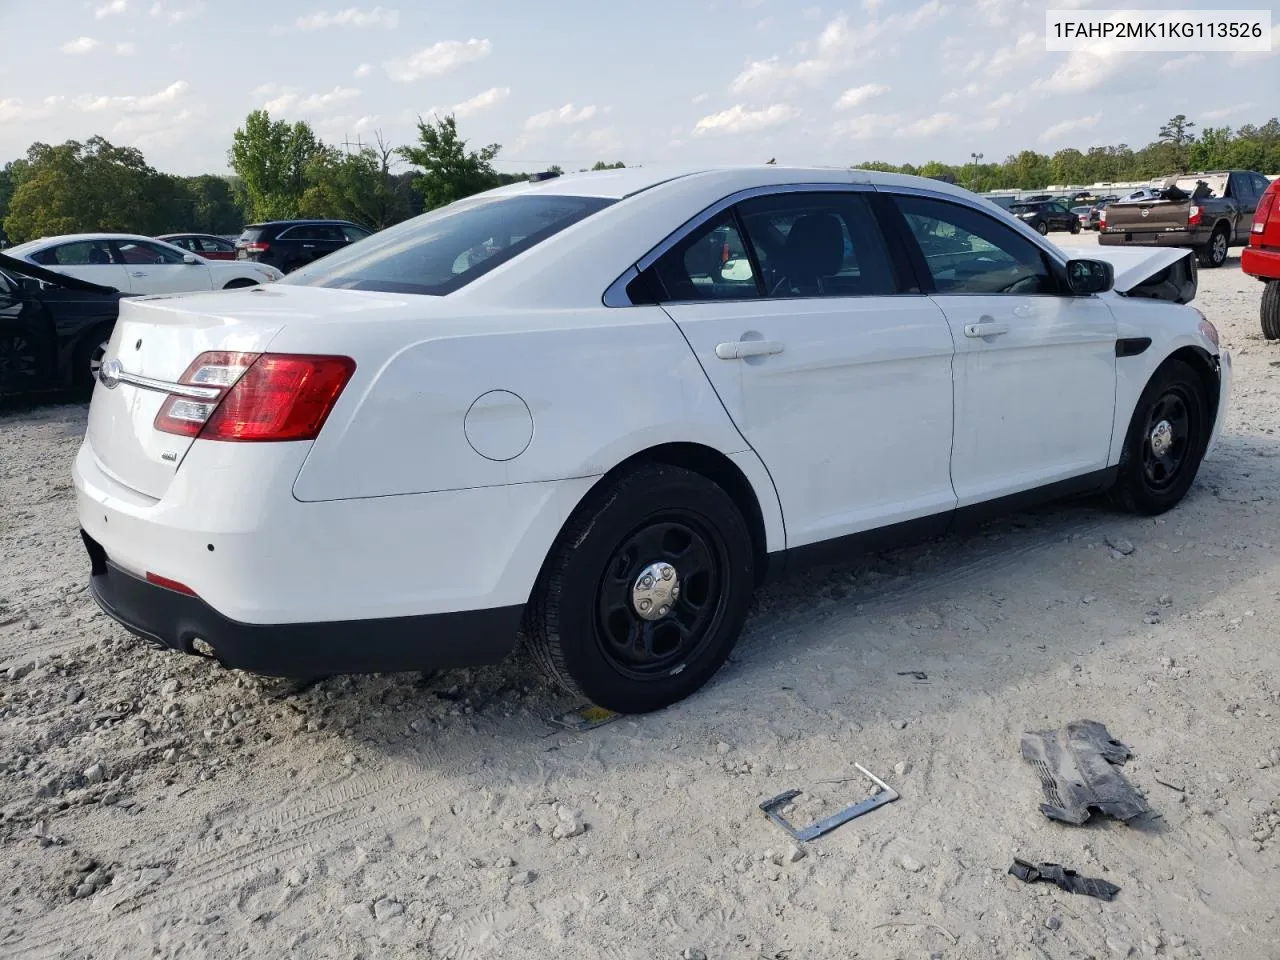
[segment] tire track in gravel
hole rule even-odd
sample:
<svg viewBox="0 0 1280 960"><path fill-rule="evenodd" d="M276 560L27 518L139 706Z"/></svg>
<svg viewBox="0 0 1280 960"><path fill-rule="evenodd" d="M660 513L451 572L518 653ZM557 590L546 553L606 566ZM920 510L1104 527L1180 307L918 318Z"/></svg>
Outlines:
<svg viewBox="0 0 1280 960"><path fill-rule="evenodd" d="M298 797L287 797L269 810L263 818L244 822L243 831L278 829L269 839L258 836L227 846L203 840L192 851L179 854L180 873L149 893L136 912L145 917L200 900L273 868L335 849L377 830L402 825L447 800L449 795L464 791L471 766L461 761L445 771L434 768L437 751L428 751L418 764L403 763L372 775L321 788ZM22 940L0 946L19 949L11 956L22 956L69 941L84 943L83 935L104 921L96 914L69 918L57 912L26 925Z"/></svg>

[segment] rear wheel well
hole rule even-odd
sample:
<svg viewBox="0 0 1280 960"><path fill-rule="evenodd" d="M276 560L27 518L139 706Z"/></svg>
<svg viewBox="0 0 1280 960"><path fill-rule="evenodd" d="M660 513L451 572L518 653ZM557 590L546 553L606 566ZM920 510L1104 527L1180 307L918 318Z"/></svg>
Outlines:
<svg viewBox="0 0 1280 960"><path fill-rule="evenodd" d="M1220 398L1218 360L1200 347L1186 346L1176 351L1166 358L1152 375L1153 376L1171 360L1178 360L1187 364L1196 372L1205 392L1205 400L1210 412L1210 424L1216 422Z"/></svg>
<svg viewBox="0 0 1280 960"><path fill-rule="evenodd" d="M698 443L676 442L656 446L637 453L619 463L606 473L595 487L599 488L640 465L655 463L681 467L701 475L720 486L730 497L741 512L750 532L756 560L757 580L762 579L765 571L768 548L762 511L750 481L736 464L720 451Z"/></svg>
<svg viewBox="0 0 1280 960"><path fill-rule="evenodd" d="M224 285L223 289L234 289L254 286L258 286L258 282L252 279L243 277L233 279Z"/></svg>

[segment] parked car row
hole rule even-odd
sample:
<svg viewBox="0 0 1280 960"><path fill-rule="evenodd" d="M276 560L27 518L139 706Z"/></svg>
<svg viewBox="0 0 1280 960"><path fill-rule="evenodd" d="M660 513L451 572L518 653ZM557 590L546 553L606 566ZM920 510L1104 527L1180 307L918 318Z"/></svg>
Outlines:
<svg viewBox="0 0 1280 960"><path fill-rule="evenodd" d="M48 237L6 248L0 270L0 395L89 386L96 376L122 297L179 294L248 288L282 279L285 274L371 235L371 231L345 220L297 220L250 224L236 240L204 233L173 233L155 237L115 233L90 233Z"/></svg>

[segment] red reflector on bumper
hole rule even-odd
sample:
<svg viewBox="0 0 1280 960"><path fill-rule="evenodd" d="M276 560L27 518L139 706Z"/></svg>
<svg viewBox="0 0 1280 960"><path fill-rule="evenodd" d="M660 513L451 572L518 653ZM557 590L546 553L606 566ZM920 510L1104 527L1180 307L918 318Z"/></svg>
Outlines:
<svg viewBox="0 0 1280 960"><path fill-rule="evenodd" d="M147 582L176 592L191 596L197 596L194 590L182 583L172 579L151 572L147 572L145 578Z"/></svg>

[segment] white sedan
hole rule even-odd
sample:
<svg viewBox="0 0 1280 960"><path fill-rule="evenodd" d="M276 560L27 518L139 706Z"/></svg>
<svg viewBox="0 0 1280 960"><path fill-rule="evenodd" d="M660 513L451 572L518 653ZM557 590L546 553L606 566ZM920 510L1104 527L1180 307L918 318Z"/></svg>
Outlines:
<svg viewBox="0 0 1280 960"><path fill-rule="evenodd" d="M135 295L166 294L247 287L280 279L284 274L271 266L247 262L209 260L162 240L129 234L95 233L49 237L21 244L6 250L6 254L85 280Z"/></svg>
<svg viewBox="0 0 1280 960"><path fill-rule="evenodd" d="M641 167L507 186L422 215L251 292L123 301L73 471L94 596L111 616L154 643L264 674L296 676L451 667L497 661L511 651L521 630L535 658L564 686L618 712L652 711L689 695L712 677L741 633L753 591L766 575L829 555L933 537L991 513L1072 494L1107 493L1120 509L1158 515L1183 499L1224 423L1232 364L1211 323L1193 306L1196 272L1187 250L1105 250L1077 261L996 206L940 181L858 171L769 167L673 171Z"/></svg>

